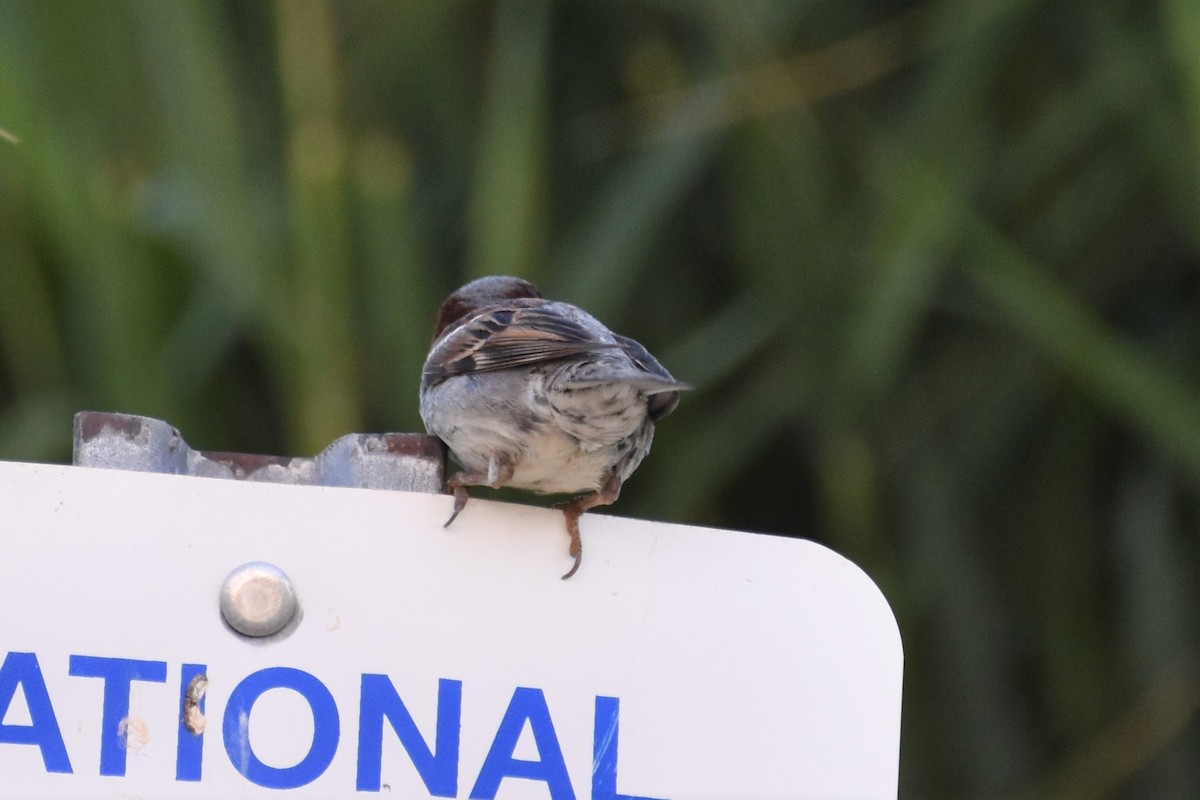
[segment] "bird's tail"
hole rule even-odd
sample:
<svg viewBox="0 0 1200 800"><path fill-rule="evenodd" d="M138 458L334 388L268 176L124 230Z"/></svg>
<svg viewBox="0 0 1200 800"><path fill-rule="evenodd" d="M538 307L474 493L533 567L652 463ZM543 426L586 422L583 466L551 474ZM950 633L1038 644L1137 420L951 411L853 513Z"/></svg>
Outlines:
<svg viewBox="0 0 1200 800"><path fill-rule="evenodd" d="M674 392L690 390L692 386L686 383L637 370L632 369L627 371L613 371L600 375L584 377L573 377L562 385L565 389L579 389L616 382L623 383L651 395L666 392Z"/></svg>

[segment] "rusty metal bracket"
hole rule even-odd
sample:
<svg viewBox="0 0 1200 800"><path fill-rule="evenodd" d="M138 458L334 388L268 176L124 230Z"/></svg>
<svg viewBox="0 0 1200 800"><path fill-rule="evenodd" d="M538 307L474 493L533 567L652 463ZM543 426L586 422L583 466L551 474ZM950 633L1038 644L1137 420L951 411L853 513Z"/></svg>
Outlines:
<svg viewBox="0 0 1200 800"><path fill-rule="evenodd" d="M349 434L338 439L313 458L198 451L188 446L177 429L161 419L128 414L85 411L75 414L73 464L80 466L279 483L400 490L439 493L443 487L444 445L434 436L407 433Z"/></svg>

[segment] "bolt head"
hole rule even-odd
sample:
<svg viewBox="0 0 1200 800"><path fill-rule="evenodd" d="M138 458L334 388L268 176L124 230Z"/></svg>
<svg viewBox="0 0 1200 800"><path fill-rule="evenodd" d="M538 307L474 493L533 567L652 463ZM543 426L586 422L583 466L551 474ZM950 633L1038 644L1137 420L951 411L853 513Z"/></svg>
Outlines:
<svg viewBox="0 0 1200 800"><path fill-rule="evenodd" d="M239 566L229 573L222 585L220 592L220 608L222 616L232 629L244 635L254 637L264 637L277 633L291 621L297 609L297 600L292 582L284 572L274 565L263 562L252 562Z"/></svg>

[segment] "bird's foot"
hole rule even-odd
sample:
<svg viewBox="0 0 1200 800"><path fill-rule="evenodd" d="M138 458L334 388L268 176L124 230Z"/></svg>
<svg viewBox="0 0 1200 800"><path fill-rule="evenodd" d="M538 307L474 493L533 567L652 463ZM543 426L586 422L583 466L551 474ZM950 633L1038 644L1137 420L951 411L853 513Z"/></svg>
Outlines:
<svg viewBox="0 0 1200 800"><path fill-rule="evenodd" d="M451 490L454 496L455 500L452 513L442 527L448 528L454 521L465 506L469 497L465 486L457 486Z"/></svg>
<svg viewBox="0 0 1200 800"><path fill-rule="evenodd" d="M469 498L467 487L473 485L480 485L486 483L487 475L480 473L458 472L449 479L446 484L446 491L454 496L454 504L452 513L442 527L449 527L454 521L465 506Z"/></svg>
<svg viewBox="0 0 1200 800"><path fill-rule="evenodd" d="M489 465L488 473L476 472L458 472L449 479L446 484L446 491L454 496L454 504L451 516L442 527L449 527L464 508L469 498L466 487L473 486L487 486L498 489L507 483L512 478L513 470L512 462L499 458L494 458Z"/></svg>
<svg viewBox="0 0 1200 800"><path fill-rule="evenodd" d="M574 558L574 563L570 570L561 578L565 580L573 576L581 565L582 551L582 544L579 527L579 520L583 513L594 507L611 504L618 498L622 481L614 475L608 478L599 490L556 505L564 514L566 520L567 532L570 538L569 554Z"/></svg>
<svg viewBox="0 0 1200 800"><path fill-rule="evenodd" d="M563 580L571 578L580 567L582 558L582 542L579 527L579 518L584 512L571 503L561 505L566 520L567 532L570 538L569 554L574 560L572 567L562 576Z"/></svg>

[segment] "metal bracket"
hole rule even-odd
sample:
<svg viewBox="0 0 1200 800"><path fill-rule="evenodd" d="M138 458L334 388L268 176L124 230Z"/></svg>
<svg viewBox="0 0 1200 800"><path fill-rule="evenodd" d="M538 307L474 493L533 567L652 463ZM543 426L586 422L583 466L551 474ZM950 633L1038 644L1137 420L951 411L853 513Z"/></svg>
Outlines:
<svg viewBox="0 0 1200 800"><path fill-rule="evenodd" d="M400 490L435 493L443 491L444 445L434 436L407 433L349 434L338 439L313 458L291 457L192 450L173 426L160 419L128 414L86 411L75 414L73 464L80 466L279 483Z"/></svg>

